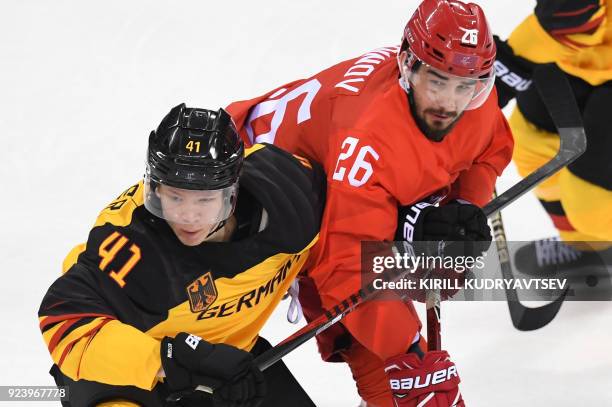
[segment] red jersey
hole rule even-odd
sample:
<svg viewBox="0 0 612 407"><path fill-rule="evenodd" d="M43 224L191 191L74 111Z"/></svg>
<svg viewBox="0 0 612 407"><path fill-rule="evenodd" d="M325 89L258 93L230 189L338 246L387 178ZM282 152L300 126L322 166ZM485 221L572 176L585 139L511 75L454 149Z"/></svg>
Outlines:
<svg viewBox="0 0 612 407"><path fill-rule="evenodd" d="M439 142L430 141L419 129L413 118L406 93L400 86L396 57L399 47L387 47L374 50L357 58L342 62L307 79L292 82L255 99L232 103L228 107L246 144L266 142L275 144L291 152L316 160L324 166L328 180L327 200L315 264L309 273L315 284L324 308L331 308L360 288L360 241L392 241L397 227L398 205L408 205L434 195L451 199L460 198L481 206L490 200L496 180L511 159L513 143L510 129L498 105L495 90L481 108L464 112L454 128ZM421 326L411 304L398 301L370 301L349 314L342 322L355 339L382 359L405 352Z"/></svg>

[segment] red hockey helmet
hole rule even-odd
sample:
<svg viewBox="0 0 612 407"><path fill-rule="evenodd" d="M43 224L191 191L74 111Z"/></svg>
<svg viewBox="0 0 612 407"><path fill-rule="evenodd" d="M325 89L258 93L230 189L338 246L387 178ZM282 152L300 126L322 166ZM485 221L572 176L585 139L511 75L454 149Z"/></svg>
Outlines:
<svg viewBox="0 0 612 407"><path fill-rule="evenodd" d="M492 34L483 11L478 5L471 3L464 3L458 0L423 0L406 25L402 39L402 45L407 44L409 56L406 62L412 67L416 61L456 77L476 79L480 82L472 101L466 109L473 109L483 104L493 87L494 77L493 63L495 59L496 49Z"/></svg>

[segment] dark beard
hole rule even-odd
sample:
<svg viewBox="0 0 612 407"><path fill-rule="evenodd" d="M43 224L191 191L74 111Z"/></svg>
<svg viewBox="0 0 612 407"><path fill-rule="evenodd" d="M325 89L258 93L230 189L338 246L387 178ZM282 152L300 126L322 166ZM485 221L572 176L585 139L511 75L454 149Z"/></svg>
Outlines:
<svg viewBox="0 0 612 407"><path fill-rule="evenodd" d="M422 133L430 140L437 142L441 142L444 138L455 126L463 114L463 113L456 115L456 118L452 121L450 125L443 129L434 129L428 125L424 119L417 114L415 105L413 97L411 91L408 94L408 99L411 112L416 123ZM452 114L452 112L438 112L444 114ZM435 111L430 109L425 110L428 111Z"/></svg>

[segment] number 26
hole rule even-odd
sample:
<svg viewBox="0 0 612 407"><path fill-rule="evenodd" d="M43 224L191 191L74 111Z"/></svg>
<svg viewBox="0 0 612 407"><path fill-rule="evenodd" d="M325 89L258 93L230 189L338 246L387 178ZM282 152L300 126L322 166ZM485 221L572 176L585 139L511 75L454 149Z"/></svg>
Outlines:
<svg viewBox="0 0 612 407"><path fill-rule="evenodd" d="M359 187L367 182L373 173L372 164L366 161L366 158L369 153L376 161L379 159L379 155L371 146L367 145L361 147L349 172L347 177L349 184L355 187ZM359 143L359 139L349 136L343 141L341 149L343 151L339 154L334 173L332 178L337 181L343 181L346 173L346 168L340 164L353 155ZM362 169L364 173L358 174ZM359 179L357 175L361 175Z"/></svg>

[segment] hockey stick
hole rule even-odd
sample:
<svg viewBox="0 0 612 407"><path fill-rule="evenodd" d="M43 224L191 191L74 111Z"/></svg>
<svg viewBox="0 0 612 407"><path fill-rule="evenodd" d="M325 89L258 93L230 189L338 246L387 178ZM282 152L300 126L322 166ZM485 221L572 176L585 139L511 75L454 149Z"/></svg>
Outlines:
<svg viewBox="0 0 612 407"><path fill-rule="evenodd" d="M263 371L303 344L342 319L359 305L375 296L379 291L375 289L373 281L366 286L347 298L332 309L326 310L318 317L272 348L257 357L255 361L259 369ZM494 199L483 208L488 218L537 185L537 180L525 178L503 194ZM428 347L432 350L440 346L440 295L433 290L427 293L427 300L428 342L437 342ZM386 281L397 281L411 271L405 270L393 273L391 269L380 275ZM510 196L509 191L520 195L518 196ZM198 389L206 391L201 385Z"/></svg>
<svg viewBox="0 0 612 407"><path fill-rule="evenodd" d="M493 200L482 209L487 216L494 216L491 218L503 279L513 279L511 260L509 254L500 210L549 177L578 158L586 149L586 137L579 110L572 90L563 72L554 63L540 66L534 73L534 82L559 134L560 146L558 153L547 163L498 197L496 192ZM541 328L551 322L557 314L567 294L569 287L554 301L541 307L528 308L519 301L517 291L511 287L505 290L512 323L518 330L529 331ZM428 350L441 350L441 314L440 295L438 290L427 291L426 309Z"/></svg>
<svg viewBox="0 0 612 407"><path fill-rule="evenodd" d="M564 290L562 294L552 302L543 306L531 308L522 305L518 298L517 291L512 288L506 288L505 291L511 319L513 324L518 330L525 331L529 331L541 328L551 322L557 314L564 301L569 287ZM511 261L506 239L501 212L497 212L495 216L491 219L502 275L504 279L514 279L513 275Z"/></svg>
<svg viewBox="0 0 612 407"><path fill-rule="evenodd" d="M427 340L427 347L429 351L442 350L441 339L441 305L440 290L434 289L432 290L428 290L426 294L426 318Z"/></svg>
<svg viewBox="0 0 612 407"><path fill-rule="evenodd" d="M566 77L553 65L546 65L536 70L534 77L536 82L541 81L538 88L558 130L561 141L559 152L553 159L537 170L494 199L482 209L487 217L492 216L562 168L577 158L586 148L586 138L574 97ZM303 344L339 321L363 302L372 298L378 292L371 283L321 315L272 348L257 357L255 361L259 369L263 371ZM387 281L396 281L410 271L405 270L392 276L386 275ZM204 386L197 386L197 390L210 392L212 390ZM517 300L516 304L522 306Z"/></svg>
<svg viewBox="0 0 612 407"><path fill-rule="evenodd" d="M536 69L534 73L534 81L542 99L552 119L560 138L560 145L558 153L548 162L485 206L483 210L488 217L508 205L541 182L548 178L579 157L586 149L586 137L581 117L573 92L565 75L555 64L547 64Z"/></svg>
<svg viewBox="0 0 612 407"><path fill-rule="evenodd" d="M572 162L586 150L586 138L579 110L572 90L565 76L555 64L541 66L534 74L534 82L559 134L560 140L560 147L556 156L542 167L531 174L524 180L533 179L535 184L541 182ZM554 301L543 306L531 308L523 305L519 300L516 290L506 288L506 294L512 323L518 330L529 331L541 328L551 322L557 314L567 294L568 288ZM503 279L513 279L511 261L506 240L501 214L497 213L492 220L492 224L498 252ZM508 198L500 199L495 200L502 205L507 205ZM517 188L519 184L507 191Z"/></svg>

